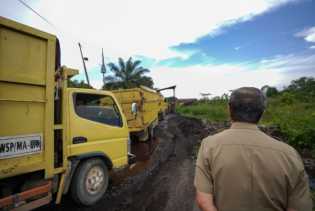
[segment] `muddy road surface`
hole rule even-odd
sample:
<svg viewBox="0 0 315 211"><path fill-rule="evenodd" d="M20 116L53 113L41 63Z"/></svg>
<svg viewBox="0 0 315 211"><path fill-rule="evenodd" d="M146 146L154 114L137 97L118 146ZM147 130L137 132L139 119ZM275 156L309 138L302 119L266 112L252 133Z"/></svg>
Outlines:
<svg viewBox="0 0 315 211"><path fill-rule="evenodd" d="M194 202L195 191L193 185L195 157L198 146L202 138L208 134L209 130L200 120L182 117L177 115L169 115L159 125L155 132L159 142L153 154L149 163L144 163L140 173L127 178L118 185L111 183L107 192L102 200L92 207L81 207L75 204L68 195L64 197L61 205L57 206L52 205L41 208L40 210L93 210L116 211L124 210L129 211L193 211L198 210Z"/></svg>
<svg viewBox="0 0 315 211"><path fill-rule="evenodd" d="M56 206L52 205L41 208L37 210L72 210L70 211L80 210L125 211L198 211L194 198L195 196L195 190L193 184L196 155L202 138L208 135L222 131L230 126L229 122L215 123L205 123L194 118L189 118L176 115L168 115L159 125L156 129L155 133L158 140L158 144L149 162L143 163L139 163L135 172L140 171L133 176L126 177L128 171L117 177L110 184L106 194L97 204L91 207L81 207L75 204L69 196L64 196L61 205ZM303 156L306 169L311 179L310 182L315 188L315 159L310 159L306 156ZM260 129L266 133L280 140L286 140L277 128L269 127L261 127Z"/></svg>

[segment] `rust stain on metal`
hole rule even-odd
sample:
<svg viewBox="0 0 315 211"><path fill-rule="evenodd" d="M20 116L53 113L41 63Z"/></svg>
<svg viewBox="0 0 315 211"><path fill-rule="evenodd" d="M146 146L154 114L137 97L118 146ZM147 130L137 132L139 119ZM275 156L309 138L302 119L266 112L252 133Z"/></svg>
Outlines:
<svg viewBox="0 0 315 211"><path fill-rule="evenodd" d="M16 164L6 169L2 169L1 172L4 174L8 174L13 172L18 166L18 164Z"/></svg>

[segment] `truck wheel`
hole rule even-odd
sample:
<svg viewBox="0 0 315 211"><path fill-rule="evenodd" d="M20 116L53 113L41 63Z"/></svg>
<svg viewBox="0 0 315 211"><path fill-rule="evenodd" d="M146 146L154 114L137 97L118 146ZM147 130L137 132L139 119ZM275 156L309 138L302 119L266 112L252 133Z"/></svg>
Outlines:
<svg viewBox="0 0 315 211"><path fill-rule="evenodd" d="M109 180L108 172L108 168L101 159L90 159L83 162L77 169L72 181L71 188L71 195L75 202L81 205L87 206L92 205L102 198L103 194L105 193L108 186L108 178Z"/></svg>

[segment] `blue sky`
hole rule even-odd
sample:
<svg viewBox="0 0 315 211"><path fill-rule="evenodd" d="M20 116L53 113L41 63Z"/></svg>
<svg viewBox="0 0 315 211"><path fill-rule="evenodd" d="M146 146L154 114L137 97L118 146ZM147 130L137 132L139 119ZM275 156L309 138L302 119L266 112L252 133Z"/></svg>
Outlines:
<svg viewBox="0 0 315 211"><path fill-rule="evenodd" d="M249 21L244 22L221 28L222 32L218 36L206 35L199 38L194 42L179 44L171 48L180 52L191 51L196 52L188 58L183 60L179 58L168 59L160 62L162 64L177 66L185 66L198 64L219 63L231 63L254 62L280 54L303 53L313 53L311 47L312 43L305 42L305 40L293 35L304 29L311 27L315 25L315 1L305 1L300 3L289 4L282 7L258 16Z"/></svg>
<svg viewBox="0 0 315 211"><path fill-rule="evenodd" d="M100 72L101 48L104 48L106 62L115 62L119 56L127 59L131 56L141 60L144 67L151 68L149 75L153 77L156 87L160 88L165 86L178 85L177 93L179 97L200 97L200 92L209 92L215 95L220 95L238 87L245 86L261 87L267 84L280 88L287 85L290 81L302 76L315 76L315 0L220 0L215 1L205 0L158 0L109 0L88 2L71 0L66 1L58 0L23 0L54 24L53 28L15 0L1 0L4 7L0 7L0 15L57 35L61 41L63 64L79 69L81 73L76 79L84 79L80 57L77 45L78 40L82 43L84 52L89 58L87 65L92 83L95 87L99 87L103 84Z"/></svg>

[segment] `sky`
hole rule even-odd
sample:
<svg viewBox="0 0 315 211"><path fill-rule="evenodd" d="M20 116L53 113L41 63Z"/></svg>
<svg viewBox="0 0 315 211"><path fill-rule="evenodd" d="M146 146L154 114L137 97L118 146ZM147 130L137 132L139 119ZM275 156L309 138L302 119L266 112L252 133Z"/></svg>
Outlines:
<svg viewBox="0 0 315 211"><path fill-rule="evenodd" d="M252 86L260 88L265 85L275 86L280 89L286 86L293 80L303 76L315 77L315 0L179 0L97 0L91 1L69 0L23 0L52 24L49 24L36 15L17 0L0 0L0 15L56 35L60 39L61 45L62 64L80 70L80 75L75 78L83 81L84 74L78 46L78 42L82 43L84 55L88 57L87 67L92 85L99 89L102 85L102 77L100 73L101 53L103 47L106 63L116 62L119 56L126 60L130 57L141 60L143 67L150 69L148 75L152 77L156 88L160 88L177 85L176 95L180 98L201 98L200 93L210 93L214 96L221 95L242 86ZM172 92L164 92L165 96L169 96Z"/></svg>

